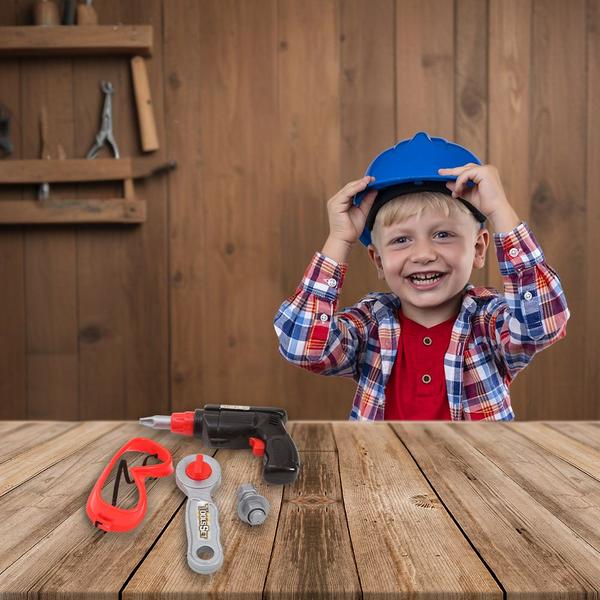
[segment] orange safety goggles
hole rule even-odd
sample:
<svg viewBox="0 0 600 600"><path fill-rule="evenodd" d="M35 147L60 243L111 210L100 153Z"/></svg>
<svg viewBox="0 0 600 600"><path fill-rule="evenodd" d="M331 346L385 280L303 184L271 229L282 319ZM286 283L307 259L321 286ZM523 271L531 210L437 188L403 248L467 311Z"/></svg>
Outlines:
<svg viewBox="0 0 600 600"><path fill-rule="evenodd" d="M153 440L141 437L132 439L120 448L103 471L93 488L86 504L86 512L94 526L106 531L128 531L136 527L142 520L145 514L147 506L147 497L145 485L145 478L157 478L169 475L174 471L170 452L165 448ZM116 504L121 473L123 473L128 483L135 483L138 493L138 501L135 507L130 509L118 508ZM106 481L118 460L120 461L115 481L112 504L108 504L102 497L101 493ZM149 453L142 465L128 467L125 459L121 459L122 455L131 451ZM156 457L160 462L156 464L145 464L149 457Z"/></svg>

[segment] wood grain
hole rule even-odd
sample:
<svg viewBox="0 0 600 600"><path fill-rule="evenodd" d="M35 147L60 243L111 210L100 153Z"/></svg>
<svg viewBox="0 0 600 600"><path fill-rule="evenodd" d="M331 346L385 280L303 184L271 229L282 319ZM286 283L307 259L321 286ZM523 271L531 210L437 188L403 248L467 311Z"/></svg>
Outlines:
<svg viewBox="0 0 600 600"><path fill-rule="evenodd" d="M108 26L104 25L79 27L57 25L50 27L1 27L0 32L0 56L46 56L50 55L71 56L78 56L88 54L139 54L148 55L152 53L153 37L152 27L146 25Z"/></svg>
<svg viewBox="0 0 600 600"><path fill-rule="evenodd" d="M116 450L141 431L135 422L0 422L1 435L21 444L17 453L0 465L0 483L12 479L0 502L0 599L32 596L62 599L87 598L287 598L357 598L382 599L400 595L433 600L451 597L472 598L532 597L541 600L592 598L600 591L600 542L597 525L600 508L600 478L589 470L588 455L597 466L597 435L585 443L588 434L600 430L600 422L472 423L403 422L383 423L289 422L289 429L300 450L300 478L291 486L266 485L261 477L262 461L247 450L218 450L203 448L197 439L144 428L144 434L169 449L175 464L188 454L201 452L214 455L222 467L222 484L213 494L220 513L221 536L225 560L221 569L208 577L193 573L186 564L185 498L171 476L147 482L148 508L143 523L128 533L107 533L93 528L85 512L85 501L95 481ZM270 513L261 527L249 527L236 515L236 490L243 482L251 482L270 502ZM127 506L137 498L132 486L122 484L119 505ZM108 498L114 481L110 477L104 490ZM548 444L549 431L559 442Z"/></svg>
<svg viewBox="0 0 600 600"><path fill-rule="evenodd" d="M579 418L593 418L598 409L597 395L586 395L585 377L572 377L581 367L584 350L583 341L589 335L595 336L595 321L585 321L585 297L579 293L581 282L594 267L586 267L586 235L597 236L587 225L585 192L586 154L586 95L585 70L579 68L585 63L586 19L586 3L580 0L566 5L560 2L533 2L531 49L531 111L529 159L529 192L531 200L530 223L544 251L547 263L561 274L561 282L569 302L571 317L568 324L569 335L549 352L540 353L533 368L529 370L528 395L543 398L544 402L527 414L527 419L540 419L551 413L555 419L571 419L571 399L576 397L580 407Z"/></svg>
<svg viewBox="0 0 600 600"><path fill-rule="evenodd" d="M26 321L27 317L24 278L25 245L23 228L19 227L10 228L2 227L0 231L0 287L2 294L0 317L0 412L0 418L8 419L27 418L27 390ZM1 84L0 101L11 113L10 138L14 152L6 159L22 157L20 123L22 118L20 86L21 80L21 71L19 61L3 59L0 62L0 78ZM0 2L0 23L10 25L16 24L17 14L14 0ZM0 202L4 202L8 196L21 198L21 188L0 186Z"/></svg>
<svg viewBox="0 0 600 600"><path fill-rule="evenodd" d="M340 470L347 512L348 524L364 597L383 597L399 593L444 593L460 596L475 588L487 598L502 598L502 591L447 512L432 488L424 478L410 454L387 424L374 424L370 427L357 427L350 423L335 423L333 429L339 453Z"/></svg>
<svg viewBox="0 0 600 600"><path fill-rule="evenodd" d="M32 418L79 418L79 390L77 320L76 232L67 227L55 226L43 226L36 229L26 229L24 263L25 307L27 319L27 417ZM58 158L58 145L62 146L68 156L73 156L75 135L74 102L71 85L72 59L56 57L41 61L24 60L21 64L21 109L23 117L21 131L24 159L39 158L41 145L39 121L43 106L48 114L48 143L51 158ZM29 24L31 3L25 0L17 0L18 25ZM60 184L50 184L50 197L72 198L75 191ZM37 188L25 189L23 199L37 199Z"/></svg>
<svg viewBox="0 0 600 600"><path fill-rule="evenodd" d="M553 598L569 598L573 594L584 597L587 590L600 588L600 552L576 534L560 518L561 509L558 514L554 514L507 474L503 463L498 464L485 453L485 449L470 444L460 432L469 430L460 424L454 428L448 424L431 422L418 427L396 424L392 425L449 511L489 568L496 576L509 596L516 593L551 594ZM481 432L492 428L498 424L481 423ZM503 444L510 443L505 436ZM502 429L510 426L501 424Z"/></svg>
<svg viewBox="0 0 600 600"><path fill-rule="evenodd" d="M279 355L271 321L281 301L293 293L312 254L321 248L328 231L326 201L346 182L360 177L376 154L420 130L467 144L482 158L498 166L508 196L518 215L531 225L549 263L562 278L572 315L566 339L540 355L510 388L517 419L592 419L600 415L596 298L599 294L595 273L600 217L592 183L598 162L599 0L555 1L425 2L390 0L278 2L163 0L94 0L101 26L150 25L154 35L154 54L147 64L163 161L176 158L180 167L168 176L136 183L136 193L147 202L146 220L141 226L84 225L3 226L0 237L0 414L6 418L124 418L193 407L213 400L260 405L272 397L295 418L347 418L356 386L351 379L322 378L290 366ZM14 159L36 159L39 155L39 112L47 105L51 151L58 157L58 143L72 160L86 155L98 129L101 105L100 78L119 86L115 102L115 136L127 158L141 155L127 55L18 58L7 54L0 60L0 101L13 111ZM351 305L370 290L384 290L362 246L355 246L338 307ZM121 184L50 185L63 198L117 199L122 193ZM0 26L25 26L31 22L32 0L5 0L0 8ZM0 201L35 200L35 187L0 186ZM502 287L491 244L485 278L475 272L473 282Z"/></svg>

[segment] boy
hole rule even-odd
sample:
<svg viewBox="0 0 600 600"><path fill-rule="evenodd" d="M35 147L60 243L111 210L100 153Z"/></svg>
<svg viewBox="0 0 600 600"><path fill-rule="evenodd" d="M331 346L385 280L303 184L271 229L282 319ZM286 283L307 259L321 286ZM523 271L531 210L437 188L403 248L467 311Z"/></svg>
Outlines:
<svg viewBox="0 0 600 600"><path fill-rule="evenodd" d="M380 190L367 193L358 207L352 199L375 180L370 175L346 185L327 202L330 232L322 251L315 254L296 292L280 306L274 321L282 355L291 363L317 373L353 377L358 384L349 420L514 420L508 389L512 380L538 352L565 336L569 311L557 273L544 262L544 255L528 225L520 220L506 198L496 167L471 163L459 167L438 169L438 175L458 179L441 184L447 190L396 194L398 186ZM371 293L349 308L335 312L350 249L359 238L369 240L368 251L380 279L385 279L392 293ZM505 293L467 283L473 268L483 268L490 234L482 225L487 216L495 229L494 238Z"/></svg>

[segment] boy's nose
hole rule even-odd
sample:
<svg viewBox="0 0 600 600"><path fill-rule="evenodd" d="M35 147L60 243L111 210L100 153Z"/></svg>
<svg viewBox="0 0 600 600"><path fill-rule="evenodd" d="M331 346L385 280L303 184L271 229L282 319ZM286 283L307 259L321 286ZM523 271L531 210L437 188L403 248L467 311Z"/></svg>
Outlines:
<svg viewBox="0 0 600 600"><path fill-rule="evenodd" d="M432 245L427 241L423 241L417 242L413 245L413 251L410 259L414 262L421 262L425 261L429 262L436 259L437 255Z"/></svg>

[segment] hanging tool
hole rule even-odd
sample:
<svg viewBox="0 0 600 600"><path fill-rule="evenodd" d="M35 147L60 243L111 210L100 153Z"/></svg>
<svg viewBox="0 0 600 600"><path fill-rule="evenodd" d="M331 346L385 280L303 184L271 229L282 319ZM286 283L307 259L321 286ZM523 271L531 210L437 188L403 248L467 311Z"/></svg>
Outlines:
<svg viewBox="0 0 600 600"><path fill-rule="evenodd" d="M212 498L212 494L221 484L221 469L218 461L209 455L199 454L185 456L178 464L176 468L176 483L188 498L186 505L186 530L188 543L187 554L187 561L190 568L194 571L201 574L209 574L219 569L223 563L223 551L220 540L220 530L218 518L218 509Z"/></svg>
<svg viewBox="0 0 600 600"><path fill-rule="evenodd" d="M60 25L60 18L58 6L56 3L50 0L41 0L35 4L33 8L33 19L35 25L48 26L53 26Z"/></svg>
<svg viewBox="0 0 600 600"><path fill-rule="evenodd" d="M44 160L52 159L51 158L48 142L48 126L47 111L45 106L41 106L40 127L40 135L41 145L40 158ZM38 200L43 201L48 200L50 189L49 183L45 182L38 187Z"/></svg>
<svg viewBox="0 0 600 600"><path fill-rule="evenodd" d="M75 25L76 0L64 0L63 15L63 22L62 20L63 25Z"/></svg>
<svg viewBox="0 0 600 600"><path fill-rule="evenodd" d="M6 106L0 104L0 148L4 156L12 154L13 150L13 145L10 139L10 132L11 116Z"/></svg>
<svg viewBox="0 0 600 600"><path fill-rule="evenodd" d="M156 151L159 147L158 138L151 96L146 63L143 57L136 56L131 59L131 65L132 77L137 109L142 148L145 152Z"/></svg>
<svg viewBox="0 0 600 600"><path fill-rule="evenodd" d="M77 7L77 25L98 25L98 16L95 10L92 5L92 0L86 0L84 4L79 4Z"/></svg>
<svg viewBox="0 0 600 600"><path fill-rule="evenodd" d="M102 116L101 128L96 136L96 141L86 156L87 159L94 159L104 144L107 143L111 146L115 158L120 158L119 151L113 134L112 111L112 104L111 97L114 93L112 83L108 81L101 81L101 89L105 95Z"/></svg>
<svg viewBox="0 0 600 600"><path fill-rule="evenodd" d="M140 424L156 429L169 429L174 433L193 435L202 439L202 443L207 447L240 449L252 447L253 454L263 457L263 477L266 482L274 484L292 484L298 476L300 463L297 449L285 426L287 415L285 410L273 407L256 407L232 405L207 405L202 409L181 413L174 413L170 416L159 415L140 419Z"/></svg>

